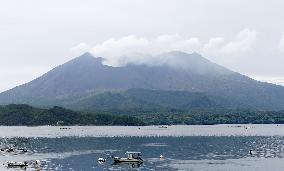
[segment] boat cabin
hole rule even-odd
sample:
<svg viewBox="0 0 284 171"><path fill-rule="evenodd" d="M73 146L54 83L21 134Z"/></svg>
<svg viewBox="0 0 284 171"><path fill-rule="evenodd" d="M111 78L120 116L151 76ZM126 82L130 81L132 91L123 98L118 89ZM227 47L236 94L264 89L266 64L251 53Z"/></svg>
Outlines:
<svg viewBox="0 0 284 171"><path fill-rule="evenodd" d="M142 154L141 156L141 152L127 152L124 154L127 154L127 158L130 159L136 159L141 158Z"/></svg>

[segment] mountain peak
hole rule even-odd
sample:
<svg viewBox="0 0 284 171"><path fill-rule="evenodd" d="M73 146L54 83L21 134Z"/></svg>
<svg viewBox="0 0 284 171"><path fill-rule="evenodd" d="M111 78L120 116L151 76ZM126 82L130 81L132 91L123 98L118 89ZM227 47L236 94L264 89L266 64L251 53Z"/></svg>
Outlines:
<svg viewBox="0 0 284 171"><path fill-rule="evenodd" d="M95 63L102 64L102 63L104 59L101 57L94 57L91 53L87 52L83 54L82 55L77 57L66 63L67 64L76 64L74 65L82 64L86 64Z"/></svg>
<svg viewBox="0 0 284 171"><path fill-rule="evenodd" d="M90 52L86 52L84 53L78 57L76 58L94 58L94 57Z"/></svg>
<svg viewBox="0 0 284 171"><path fill-rule="evenodd" d="M73 59L74 60L93 60L95 58L91 53L87 52Z"/></svg>

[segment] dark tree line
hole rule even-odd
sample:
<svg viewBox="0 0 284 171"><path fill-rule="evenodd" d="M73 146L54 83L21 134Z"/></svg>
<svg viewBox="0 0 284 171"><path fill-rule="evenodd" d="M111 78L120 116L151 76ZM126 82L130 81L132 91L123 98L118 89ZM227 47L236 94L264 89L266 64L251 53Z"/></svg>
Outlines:
<svg viewBox="0 0 284 171"><path fill-rule="evenodd" d="M209 108L205 109L203 108L185 111L164 108L153 110L114 110L95 112L89 112L75 111L56 106L49 109L41 109L22 104L10 104L12 105L0 106L0 125L56 125L57 121L62 121L64 125L127 125L131 126L136 125L170 125L183 124L192 125L201 124L205 125L212 124L246 124L250 123L255 124L284 124L284 111L262 111L247 109L219 109Z"/></svg>

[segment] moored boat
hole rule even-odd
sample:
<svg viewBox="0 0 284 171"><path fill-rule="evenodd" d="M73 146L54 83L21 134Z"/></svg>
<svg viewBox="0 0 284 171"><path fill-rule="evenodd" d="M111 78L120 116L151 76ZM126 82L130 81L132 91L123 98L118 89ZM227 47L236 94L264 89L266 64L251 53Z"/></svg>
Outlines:
<svg viewBox="0 0 284 171"><path fill-rule="evenodd" d="M119 157L113 157L114 162L117 163L143 163L143 159L140 157L142 157L141 152L128 152L124 153L127 154L127 158Z"/></svg>
<svg viewBox="0 0 284 171"><path fill-rule="evenodd" d="M27 167L28 165L28 163L26 162L20 162L8 161L7 164L8 167Z"/></svg>

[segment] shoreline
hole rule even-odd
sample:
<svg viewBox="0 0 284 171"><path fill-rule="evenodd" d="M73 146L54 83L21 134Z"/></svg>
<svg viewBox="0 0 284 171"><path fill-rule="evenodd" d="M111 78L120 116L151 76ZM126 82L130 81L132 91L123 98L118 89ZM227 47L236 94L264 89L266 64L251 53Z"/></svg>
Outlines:
<svg viewBox="0 0 284 171"><path fill-rule="evenodd" d="M72 137L154 137L174 137L197 136L217 136L215 137L224 136L267 136L271 137L276 136L284 136L284 125L278 124L222 124L220 125L173 125L166 128L162 128L158 126L38 126L34 127L22 126L0 126L1 131L0 133L0 137L5 138L25 137L26 138L49 138ZM65 129L59 129L61 128L67 128Z"/></svg>

